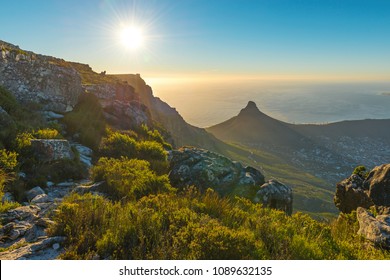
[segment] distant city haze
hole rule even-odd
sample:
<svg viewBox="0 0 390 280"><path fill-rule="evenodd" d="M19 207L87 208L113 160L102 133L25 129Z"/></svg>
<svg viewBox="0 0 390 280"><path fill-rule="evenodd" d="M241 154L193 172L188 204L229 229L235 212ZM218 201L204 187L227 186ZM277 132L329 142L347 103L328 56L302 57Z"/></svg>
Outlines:
<svg viewBox="0 0 390 280"><path fill-rule="evenodd" d="M241 109L245 107L248 101L254 101L261 111L277 119L291 123L323 123L347 120L376 119L390 119L390 97L388 93L390 89L390 83L380 82L339 82L329 83L321 82L273 81L269 82L257 80L210 80L184 80L152 78L145 77L146 82L152 86L155 96L160 98L171 106L176 108L186 121L193 125L200 127L207 127L224 121L238 114Z"/></svg>

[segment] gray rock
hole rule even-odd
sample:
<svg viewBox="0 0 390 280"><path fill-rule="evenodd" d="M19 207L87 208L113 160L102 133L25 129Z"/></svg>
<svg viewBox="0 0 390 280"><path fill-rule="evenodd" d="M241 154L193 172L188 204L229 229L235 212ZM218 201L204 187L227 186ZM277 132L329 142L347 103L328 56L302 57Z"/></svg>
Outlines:
<svg viewBox="0 0 390 280"><path fill-rule="evenodd" d="M180 188L194 185L203 191L210 187L222 195L232 194L249 197L258 187L264 183L264 177L259 170L249 167L245 167L223 156L210 151L193 147L184 147L178 150L171 151L169 155L170 165L171 170L169 176L171 182L173 186Z"/></svg>
<svg viewBox="0 0 390 280"><path fill-rule="evenodd" d="M50 247L54 244L57 243L63 243L66 239L66 237L56 236L55 237L51 237L43 240L42 241L37 243L32 246L31 247L31 251L34 252Z"/></svg>
<svg viewBox="0 0 390 280"><path fill-rule="evenodd" d="M2 198L2 203L9 202L15 202L14 196L11 194L13 193L7 192L5 193L4 194Z"/></svg>
<svg viewBox="0 0 390 280"><path fill-rule="evenodd" d="M336 186L336 190L334 198L334 202L336 206L341 212L345 213L349 213L355 210L359 207L369 208L373 203L368 194L368 189L364 187L363 182L364 184L364 179L359 176L353 173L350 177L340 182Z"/></svg>
<svg viewBox="0 0 390 280"><path fill-rule="evenodd" d="M75 148L78 152L80 157L80 161L86 165L87 167L91 167L92 165L92 157L93 153L92 149L89 148L78 143L71 143L71 146Z"/></svg>
<svg viewBox="0 0 390 280"><path fill-rule="evenodd" d="M43 203L47 203L52 201L50 197L46 194L42 194L35 196L31 201L30 203L33 204Z"/></svg>
<svg viewBox="0 0 390 280"><path fill-rule="evenodd" d="M361 207L357 207L357 217L360 227L358 233L368 240L372 242L376 246L387 249L390 249L390 215L380 215L375 218L369 211Z"/></svg>
<svg viewBox="0 0 390 280"><path fill-rule="evenodd" d="M293 207L292 208L293 198L292 189L289 187L281 183L276 180L272 179L266 183L261 186L259 191L258 191L254 200L255 202L262 203L264 206L284 211L289 215L293 214L292 213Z"/></svg>
<svg viewBox="0 0 390 280"><path fill-rule="evenodd" d="M100 187L104 184L104 181L100 182L98 182L88 186L80 185L74 188L72 191L73 192L77 193L82 195L82 194L98 192Z"/></svg>
<svg viewBox="0 0 390 280"><path fill-rule="evenodd" d="M3 49L0 56L0 85L13 93L18 101L25 104L34 103L38 103L42 105L44 110L59 112L66 112L72 110L78 100L79 96L82 92L81 78L78 72L68 63L62 60L51 57L35 54L31 52L21 50L16 46L4 42L0 42L0 49Z"/></svg>
<svg viewBox="0 0 390 280"><path fill-rule="evenodd" d="M390 164L386 164L379 166L375 167L369 174L367 178L364 183L365 188L369 190L368 195L375 205L380 206L390 206Z"/></svg>
<svg viewBox="0 0 390 280"><path fill-rule="evenodd" d="M56 250L60 249L60 244L58 243L54 243L52 246L53 249Z"/></svg>
<svg viewBox="0 0 390 280"><path fill-rule="evenodd" d="M31 146L34 153L40 162L50 162L62 159L73 159L74 155L71 149L70 143L66 140L58 139L32 139L31 142Z"/></svg>
<svg viewBox="0 0 390 280"><path fill-rule="evenodd" d="M74 182L62 182L55 185L58 187L64 187L62 188L67 187L72 187L76 185Z"/></svg>
<svg viewBox="0 0 390 280"><path fill-rule="evenodd" d="M30 201L36 197L36 196L40 195L45 194L45 193L41 187L37 186L26 192L26 196L29 201Z"/></svg>
<svg viewBox="0 0 390 280"><path fill-rule="evenodd" d="M385 164L376 167L371 171L366 179L363 178L358 175L354 174L336 185L336 192L334 198L334 202L337 208L342 212L349 213L355 210L359 207L368 208L371 206L380 207L390 207L390 164Z"/></svg>

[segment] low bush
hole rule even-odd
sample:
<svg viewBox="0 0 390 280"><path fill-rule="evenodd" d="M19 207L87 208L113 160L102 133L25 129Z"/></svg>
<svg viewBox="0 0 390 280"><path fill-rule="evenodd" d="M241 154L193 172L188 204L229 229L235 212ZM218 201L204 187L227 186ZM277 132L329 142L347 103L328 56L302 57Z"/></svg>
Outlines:
<svg viewBox="0 0 390 280"><path fill-rule="evenodd" d="M390 258L390 253L370 246L356 234L356 217L350 216L338 220L332 224L321 223L300 212L288 217L282 212L266 208L242 198L232 200L221 198L214 192L210 190L202 194L190 187L181 193L162 193L144 196L138 200L116 203L103 198L90 195L82 196L76 195L66 198L55 217L57 223L51 230L52 234L68 236L67 252L61 258L78 259L86 259L94 257L113 259L385 259Z"/></svg>
<svg viewBox="0 0 390 280"><path fill-rule="evenodd" d="M130 159L123 157L121 159L107 158L99 158L98 164L92 168L92 176L95 181L105 181L107 186L106 192L110 194L113 198L118 200L120 199L133 200L138 199L146 195L159 193L160 192L170 192L175 190L169 185L169 180L167 175L158 175L150 169L150 165L146 160Z"/></svg>

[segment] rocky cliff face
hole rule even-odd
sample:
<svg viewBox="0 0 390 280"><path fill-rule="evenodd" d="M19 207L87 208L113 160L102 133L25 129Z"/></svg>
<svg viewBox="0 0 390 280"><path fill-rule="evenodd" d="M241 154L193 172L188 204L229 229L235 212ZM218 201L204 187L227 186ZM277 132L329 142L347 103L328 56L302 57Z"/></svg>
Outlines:
<svg viewBox="0 0 390 280"><path fill-rule="evenodd" d="M200 147L219 152L217 146L218 139L213 136L203 129L195 127L187 123L177 111L176 109L171 107L167 103L156 97L153 94L152 88L146 84L139 74L127 74L125 75L117 75L115 76L131 85L139 95L140 101L150 109L152 119L163 125L166 130L168 131L172 138L174 146L178 147L187 146L185 145Z"/></svg>
<svg viewBox="0 0 390 280"><path fill-rule="evenodd" d="M367 178L365 179L355 174L352 175L348 178L340 182L336 186L336 192L334 198L335 206L342 212L349 213L355 210L359 207L368 208L371 206L382 207L390 207L390 163L375 167L369 174Z"/></svg>
<svg viewBox="0 0 390 280"><path fill-rule="evenodd" d="M77 102L79 96L82 92L81 82L81 78L78 72L73 68L66 65L63 60L57 59L52 57L40 55L30 52L22 50L18 47L0 40L0 85L7 89L14 94L18 101L25 104L32 103L36 103L42 105L44 110L63 112L71 111Z"/></svg>
<svg viewBox="0 0 390 280"><path fill-rule="evenodd" d="M358 233L376 246L390 250L390 163L375 167L365 179L355 174L348 178L337 184L336 193L334 199L335 203L339 210L345 213L349 213L356 210L357 219L359 223L359 229ZM371 207L375 208L376 216L372 213Z"/></svg>

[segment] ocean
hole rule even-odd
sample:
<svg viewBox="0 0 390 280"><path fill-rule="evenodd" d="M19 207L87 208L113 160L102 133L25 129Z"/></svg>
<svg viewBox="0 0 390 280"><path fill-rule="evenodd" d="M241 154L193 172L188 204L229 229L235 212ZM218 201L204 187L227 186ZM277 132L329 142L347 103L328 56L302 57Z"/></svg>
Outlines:
<svg viewBox="0 0 390 280"><path fill-rule="evenodd" d="M250 101L254 101L262 112L274 118L291 123L327 123L345 120L382 119L390 118L390 82L368 82L340 83L280 82L268 82L252 80L218 81L176 81L172 79L163 82L151 79L145 81L152 86L154 95L160 98L178 111L188 123L200 127L206 127L217 124L237 115L240 111Z"/></svg>

